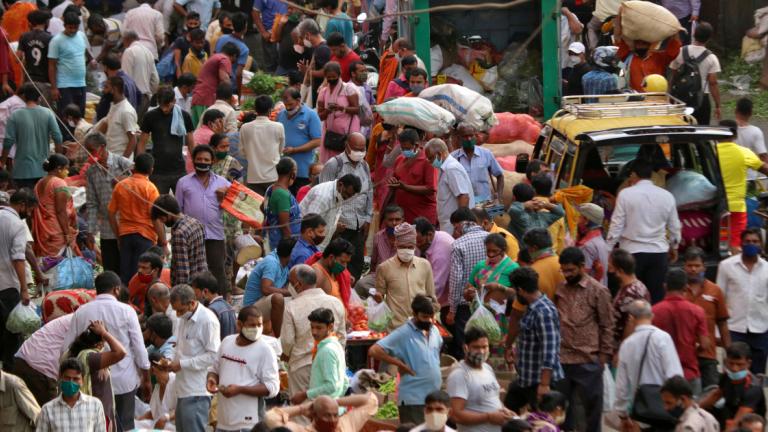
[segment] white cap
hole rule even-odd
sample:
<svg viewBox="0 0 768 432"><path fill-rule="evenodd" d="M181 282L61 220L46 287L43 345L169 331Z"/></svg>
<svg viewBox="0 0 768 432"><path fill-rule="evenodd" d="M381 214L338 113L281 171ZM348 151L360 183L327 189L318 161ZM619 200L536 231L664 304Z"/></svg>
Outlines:
<svg viewBox="0 0 768 432"><path fill-rule="evenodd" d="M585 52L585 45L580 42L574 42L569 45L568 50L570 52L577 54L581 54Z"/></svg>

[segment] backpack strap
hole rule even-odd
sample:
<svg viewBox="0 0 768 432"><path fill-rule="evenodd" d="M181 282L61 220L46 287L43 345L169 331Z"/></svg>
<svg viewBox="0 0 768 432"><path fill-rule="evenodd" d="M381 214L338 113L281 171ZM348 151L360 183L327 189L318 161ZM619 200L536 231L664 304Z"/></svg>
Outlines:
<svg viewBox="0 0 768 432"><path fill-rule="evenodd" d="M705 49L703 53L695 59L695 63L698 64L699 64L705 60L705 59L711 55L711 53L709 50Z"/></svg>
<svg viewBox="0 0 768 432"><path fill-rule="evenodd" d="M690 46L686 46L682 48L683 59L684 63L689 63L691 60L690 54L688 49L689 47Z"/></svg>

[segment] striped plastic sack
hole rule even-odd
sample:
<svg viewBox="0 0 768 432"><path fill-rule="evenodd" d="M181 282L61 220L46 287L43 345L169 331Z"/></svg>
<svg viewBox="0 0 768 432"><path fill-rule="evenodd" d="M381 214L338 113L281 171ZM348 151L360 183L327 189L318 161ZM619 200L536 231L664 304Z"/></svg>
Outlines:
<svg viewBox="0 0 768 432"><path fill-rule="evenodd" d="M450 112L442 108L434 103L424 99L412 97L401 97L376 106L375 109L382 118L384 122L389 124L410 126L433 134L442 135L448 133L450 129L454 124L456 120L454 115Z"/></svg>

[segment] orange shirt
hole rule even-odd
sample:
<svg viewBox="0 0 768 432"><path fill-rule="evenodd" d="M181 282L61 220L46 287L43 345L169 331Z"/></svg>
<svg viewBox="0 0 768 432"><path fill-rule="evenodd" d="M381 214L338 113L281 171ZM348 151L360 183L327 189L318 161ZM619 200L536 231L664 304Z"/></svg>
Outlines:
<svg viewBox="0 0 768 432"><path fill-rule="evenodd" d="M34 3L20 2L15 3L4 13L2 21L2 27L7 33L10 42L14 42L18 41L23 33L30 30L30 25L27 17L30 12L37 9L37 7Z"/></svg>
<svg viewBox="0 0 768 432"><path fill-rule="evenodd" d="M151 183L146 175L136 173L121 181L115 187L107 210L112 214L118 213L118 235L122 236L136 233L154 242L158 239L150 215L152 204L159 195L158 189Z"/></svg>
<svg viewBox="0 0 768 432"><path fill-rule="evenodd" d="M630 87L638 92L642 92L642 82L645 76L653 74L658 74L665 76L667 68L672 61L678 56L682 45L680 39L676 37L669 40L666 47L663 51L650 51L645 59L641 59L636 55L633 54L629 70L630 80ZM628 45L621 38L617 44L619 49L617 55L623 62L632 53Z"/></svg>

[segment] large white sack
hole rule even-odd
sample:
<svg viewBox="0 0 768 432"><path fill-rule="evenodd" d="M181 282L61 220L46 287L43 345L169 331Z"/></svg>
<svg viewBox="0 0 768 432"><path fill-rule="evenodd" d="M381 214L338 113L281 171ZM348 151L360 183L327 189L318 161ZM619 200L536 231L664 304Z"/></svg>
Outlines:
<svg viewBox="0 0 768 432"><path fill-rule="evenodd" d="M633 40L639 40L652 43L661 41L683 30L674 14L662 6L646 1L631 0L623 2L621 10L621 25L623 37Z"/></svg>
<svg viewBox="0 0 768 432"><path fill-rule="evenodd" d="M424 99L412 97L400 97L375 106L375 110L380 114L384 122L390 124L411 126L430 133L441 135L448 133L455 122L455 118L453 114L437 105Z"/></svg>
<svg viewBox="0 0 768 432"><path fill-rule="evenodd" d="M483 91L483 87L465 67L459 64L452 64L444 69L441 73L447 76L462 81L463 86L479 93Z"/></svg>
<svg viewBox="0 0 768 432"><path fill-rule="evenodd" d="M479 93L464 87L454 84L443 84L426 88L419 93L419 97L430 101L451 112L461 124L471 126L478 130L483 131L487 130L496 125L498 121L494 113L492 102L487 98Z"/></svg>

